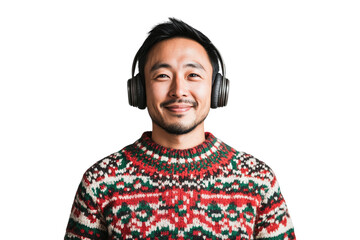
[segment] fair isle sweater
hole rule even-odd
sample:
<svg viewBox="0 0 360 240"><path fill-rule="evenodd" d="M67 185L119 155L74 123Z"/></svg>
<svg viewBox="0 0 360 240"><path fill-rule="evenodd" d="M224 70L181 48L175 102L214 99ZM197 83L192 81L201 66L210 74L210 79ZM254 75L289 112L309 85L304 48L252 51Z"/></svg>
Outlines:
<svg viewBox="0 0 360 240"><path fill-rule="evenodd" d="M86 171L79 186L73 205L64 240L137 239L265 239L271 240L286 239L296 239L287 207L274 174L267 165L248 154L236 151L215 137L210 133L206 133L206 140L201 144L193 148L184 150L169 149L161 146L152 141L150 132L145 132L139 140L117 152L99 161Z"/></svg>

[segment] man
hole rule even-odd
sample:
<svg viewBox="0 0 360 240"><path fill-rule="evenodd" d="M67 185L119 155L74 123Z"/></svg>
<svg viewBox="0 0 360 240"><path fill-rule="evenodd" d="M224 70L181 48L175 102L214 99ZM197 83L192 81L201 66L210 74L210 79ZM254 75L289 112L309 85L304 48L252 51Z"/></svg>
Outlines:
<svg viewBox="0 0 360 240"><path fill-rule="evenodd" d="M274 174L268 166L246 153L236 151L211 134L204 132L204 121L211 108L226 106L228 80L219 71L219 60L224 73L224 66L219 53L205 35L181 21L171 18L169 22L157 25L151 32L136 55L133 66L133 78L128 81L129 103L142 109L146 107L152 120L152 132L145 132L138 141L99 161L86 171L76 195L66 233L65 239L273 239L296 239L289 214ZM139 74L134 77L134 70L138 61Z"/></svg>

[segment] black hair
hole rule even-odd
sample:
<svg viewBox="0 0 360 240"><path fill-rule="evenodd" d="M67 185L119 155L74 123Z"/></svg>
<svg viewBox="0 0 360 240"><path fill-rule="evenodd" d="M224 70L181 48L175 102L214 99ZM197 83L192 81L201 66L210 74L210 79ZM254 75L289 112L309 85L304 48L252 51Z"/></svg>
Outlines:
<svg viewBox="0 0 360 240"><path fill-rule="evenodd" d="M197 42L203 46L207 53L211 63L213 69L212 78L213 79L219 70L218 57L216 49L209 39L204 34L187 24L180 20L173 18L169 18L170 21L156 25L149 33L148 37L147 37L135 56L134 63L138 60L139 75L143 82L145 78L144 71L145 65L147 58L148 53L155 44L161 41L177 37L181 37L188 38Z"/></svg>

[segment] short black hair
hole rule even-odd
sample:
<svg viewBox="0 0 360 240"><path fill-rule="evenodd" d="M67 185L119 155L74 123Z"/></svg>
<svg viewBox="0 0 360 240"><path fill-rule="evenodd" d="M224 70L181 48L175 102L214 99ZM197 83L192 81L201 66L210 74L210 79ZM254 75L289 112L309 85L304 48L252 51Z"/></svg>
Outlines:
<svg viewBox="0 0 360 240"><path fill-rule="evenodd" d="M182 37L190 39L195 41L202 45L206 51L210 60L213 69L212 78L213 80L217 72L219 71L219 67L217 51L215 47L211 42L209 38L202 33L196 29L187 24L180 20L173 18L169 18L170 21L156 25L149 33L148 37L147 37L135 56L134 63L138 60L139 75L143 82L145 79L144 69L148 54L151 49L156 43L169 39L177 37Z"/></svg>

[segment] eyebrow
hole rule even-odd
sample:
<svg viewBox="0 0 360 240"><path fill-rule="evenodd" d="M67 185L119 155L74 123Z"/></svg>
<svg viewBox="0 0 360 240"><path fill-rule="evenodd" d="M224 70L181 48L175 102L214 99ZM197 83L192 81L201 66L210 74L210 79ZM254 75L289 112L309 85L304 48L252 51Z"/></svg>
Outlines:
<svg viewBox="0 0 360 240"><path fill-rule="evenodd" d="M157 70L161 68L170 68L172 67L168 64L164 63L158 63L160 62L156 63L151 67L150 72L156 71Z"/></svg>
<svg viewBox="0 0 360 240"><path fill-rule="evenodd" d="M161 68L171 68L171 65L167 64L168 63L164 63L158 62L159 63L155 63L151 68L150 71L152 72L157 70ZM188 68L188 67L193 68L200 69L204 71L206 71L204 67L200 64L195 62L189 62L191 63L187 63L183 65L183 67Z"/></svg>
<svg viewBox="0 0 360 240"><path fill-rule="evenodd" d="M199 63L194 62L188 63L183 66L188 67L200 69L206 71L204 67Z"/></svg>

